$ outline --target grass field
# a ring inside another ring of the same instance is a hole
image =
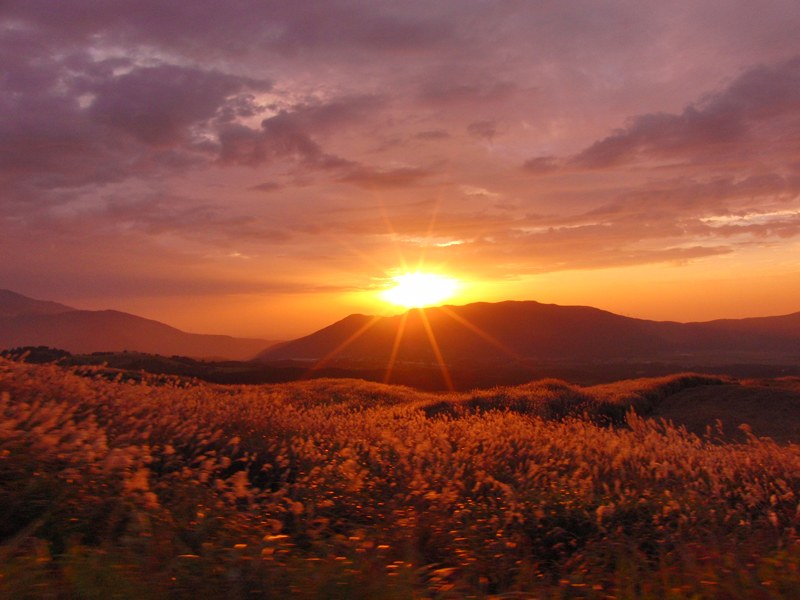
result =
[[[597,598],[796,598],[800,587],[800,446],[758,438],[745,428],[724,433],[711,419],[701,435],[647,416],[683,415],[697,431],[702,418],[685,407],[735,393],[737,403],[752,389],[769,389],[791,403],[797,382],[744,382],[687,374],[583,388],[552,379],[517,387],[444,395],[353,380],[325,380],[261,386],[221,386],[166,377],[108,381],[106,372],[4,361],[0,363],[0,597],[5,598]],[[760,409],[768,426],[771,396],[759,396]],[[791,439],[793,430],[783,417],[777,431]]]

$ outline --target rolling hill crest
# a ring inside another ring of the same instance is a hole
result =
[[[402,315],[383,317],[352,315],[305,337],[269,348],[257,358],[266,362],[286,360],[376,363],[394,360],[399,363],[434,362],[440,358],[448,364],[499,362],[522,362],[534,360],[597,362],[620,360],[657,360],[697,356],[725,356],[731,359],[779,359],[800,357],[800,312],[785,316],[693,323],[662,322],[631,318],[587,306],[562,306],[531,301],[509,301],[497,303],[481,303],[410,310]]]
[[[165,355],[179,355],[202,358],[249,360],[274,343],[263,339],[238,338],[224,335],[211,335],[188,333],[157,321],[114,310],[80,310],[53,302],[37,300],[6,290],[0,290],[0,350],[23,346],[48,346],[76,353],[88,353],[100,351],[133,351]]]

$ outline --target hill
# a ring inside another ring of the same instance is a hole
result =
[[[23,346],[48,346],[78,353],[125,350],[167,355],[181,355],[200,358],[224,358],[236,360],[248,360],[274,343],[266,340],[188,333],[157,321],[114,310],[89,311],[76,309],[56,303],[36,300],[5,290],[0,290],[0,350]]]
[[[258,358],[263,361],[290,360],[365,363],[435,363],[440,358],[447,364],[529,363],[535,361],[591,362],[673,360],[793,361],[800,357],[800,313],[786,316],[698,323],[659,322],[626,317],[590,307],[508,301],[410,310],[402,315],[387,317],[352,315],[310,335],[266,350]]]
[[[9,290],[0,289],[0,317],[14,317],[26,315],[42,315],[63,313],[76,310],[76,309],[56,302],[37,300],[30,298]]]
[[[666,397],[649,411],[648,416],[667,419],[693,433],[702,434],[709,426],[714,427],[717,421],[725,432],[740,440],[746,439],[748,433],[757,436],[767,436],[777,441],[800,443],[800,378],[780,378],[775,380],[731,381],[713,388],[697,386],[680,390]]]

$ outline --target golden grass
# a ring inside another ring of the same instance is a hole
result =
[[[161,377],[132,382],[80,375],[61,368],[0,362],[0,593],[6,598],[452,598],[475,597],[604,598],[794,598],[800,586],[800,546],[796,537],[800,513],[800,446],[749,437],[745,443],[725,443],[635,415],[631,408],[646,412],[676,390],[720,384],[722,379],[685,375],[582,389],[553,379],[518,387],[440,396],[360,381],[326,380],[263,386],[217,386]]]

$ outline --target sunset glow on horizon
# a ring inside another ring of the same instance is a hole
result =
[[[455,279],[442,275],[417,271],[412,273],[405,273],[393,278],[394,286],[384,291],[379,296],[386,302],[407,308],[415,308],[426,307],[441,304],[453,298],[459,290],[460,285]]]
[[[0,288],[81,308],[125,310],[190,331],[281,340],[304,335],[353,313],[382,314],[393,307],[512,300],[591,306],[640,318],[682,321],[785,314],[800,311],[800,47],[796,3],[781,1],[572,2],[490,3],[474,0],[386,3],[363,0],[298,3],[221,2],[163,3],[10,0],[0,15],[0,181]],[[438,278],[381,292],[398,273],[411,277],[416,269],[456,281],[458,290]]]

